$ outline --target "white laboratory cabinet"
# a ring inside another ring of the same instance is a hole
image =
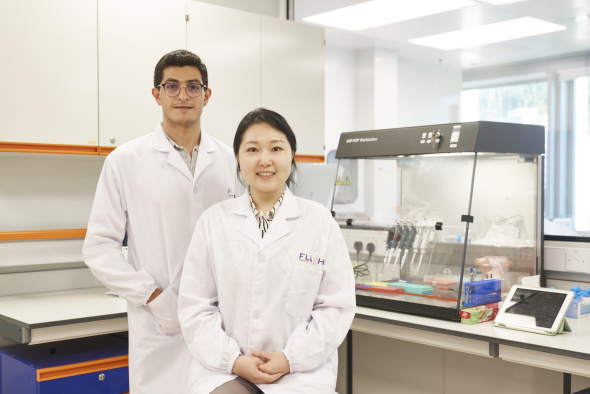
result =
[[[298,148],[298,154],[317,155],[324,155],[324,114],[325,110],[324,97],[324,29],[269,17],[262,17],[262,93],[261,102],[262,106],[273,109],[285,116],[297,136]]]
[[[0,65],[0,72],[10,77],[0,101],[4,116],[0,117],[0,142],[74,145],[88,147],[114,148],[130,140],[151,132],[161,117],[161,110],[152,96],[154,67],[161,56],[175,49],[189,49],[199,55],[208,67],[212,98],[203,115],[203,129],[231,146],[239,120],[249,111],[261,105],[276,110],[285,116],[298,136],[299,144],[298,154],[323,156],[324,148],[324,29],[318,27],[190,0],[131,0],[123,2],[112,0],[60,0],[49,2],[33,0],[25,2],[1,2],[0,7],[0,52],[4,60]]]
[[[98,0],[98,50],[99,122],[99,145],[106,147],[113,147],[151,132],[162,119],[162,112],[152,95],[154,67],[164,54],[176,49],[186,49],[185,0],[128,0],[124,1],[108,0]]]
[[[4,76],[3,93],[0,97],[0,141],[34,143],[84,145],[97,146],[98,120],[97,54],[97,0],[29,0],[25,1],[0,1],[0,74]]]
[[[203,128],[231,146],[238,123],[245,114],[256,107],[262,106],[277,111],[285,117],[297,135],[298,143],[298,154],[313,155],[324,155],[324,29],[317,27],[197,2],[189,1],[186,6],[189,19],[187,26],[187,48],[203,58],[209,69],[209,83],[212,90],[212,97],[203,117]]]
[[[205,108],[202,120],[203,130],[215,136],[231,146],[235,132],[240,121],[246,113],[261,105],[261,56],[260,15],[193,1],[189,1],[186,6],[189,19],[187,26],[187,48],[200,56],[208,67],[209,86],[212,91],[211,99]]]

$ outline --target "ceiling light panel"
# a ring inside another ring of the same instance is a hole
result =
[[[526,37],[545,34],[567,29],[563,26],[530,17],[524,17],[507,21],[461,30],[418,38],[410,39],[408,42],[439,49],[450,50],[465,48],[469,48]]]
[[[471,6],[477,4],[477,2],[465,0],[373,0],[315,15],[303,18],[303,21],[320,25],[339,28],[353,31],[357,31],[390,24],[402,21],[409,20]]]

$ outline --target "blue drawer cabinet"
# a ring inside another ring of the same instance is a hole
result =
[[[19,345],[0,348],[0,374],[1,394],[120,394],[129,392],[128,375],[127,339],[116,336],[109,335],[38,345]]]

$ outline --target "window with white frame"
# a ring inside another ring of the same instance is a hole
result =
[[[513,77],[509,83],[491,85],[483,80],[480,88],[476,87],[478,82],[470,81],[469,88],[462,91],[461,121],[484,120],[543,125],[546,131],[546,148],[544,190],[545,204],[544,210],[545,220],[545,234],[557,235],[590,236],[590,126],[589,108],[590,72],[584,68],[576,71],[556,69],[546,72],[547,77],[543,79],[529,80],[520,83]]]

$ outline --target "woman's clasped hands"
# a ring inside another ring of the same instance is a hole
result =
[[[284,375],[290,372],[290,368],[288,360],[282,352],[251,351],[251,355],[238,357],[235,362],[232,371],[234,374],[255,384],[269,384],[274,382]]]

